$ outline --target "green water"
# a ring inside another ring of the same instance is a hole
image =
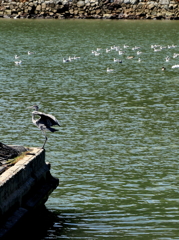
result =
[[[1,20],[0,21],[0,77],[1,141],[6,144],[18,144],[27,146],[42,147],[44,139],[41,133],[31,122],[31,112],[27,107],[38,103],[41,111],[55,115],[62,125],[58,132],[48,135],[49,139],[46,145],[46,160],[50,162],[52,174],[60,179],[60,185],[51,195],[46,204],[47,208],[57,217],[51,226],[47,228],[43,237],[33,239],[86,239],[90,240],[105,239],[124,239],[128,240],[149,239],[179,239],[179,148],[178,144],[179,136],[178,132],[179,100],[179,69],[171,69],[172,65],[179,64],[179,58],[173,58],[173,53],[179,53],[179,34],[177,21],[136,21],[82,20]],[[105,49],[115,45],[126,51],[123,55],[119,55],[118,51],[112,50],[107,54]],[[150,44],[159,44],[166,48],[155,53]],[[14,64],[14,54],[19,55],[22,63],[19,67]],[[81,58],[68,63],[63,63],[62,59],[75,56]],[[91,51],[101,47],[100,56],[94,56]],[[139,46],[142,53],[137,56],[137,50],[132,50],[134,46]],[[118,58],[122,60],[122,64],[114,63],[113,58]],[[32,51],[36,53],[28,56],[26,51]],[[107,74],[107,67],[115,70]],[[165,61],[166,56],[170,56],[170,62]],[[178,46],[174,48],[167,48],[173,44]],[[134,59],[126,59],[127,56],[134,56]],[[123,49],[125,43],[130,48]],[[161,70],[162,66],[166,68],[165,72]],[[137,62],[140,56],[142,62]]]

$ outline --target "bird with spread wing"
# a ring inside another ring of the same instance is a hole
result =
[[[41,130],[45,137],[45,141],[42,147],[44,150],[45,145],[47,141],[46,131],[48,131],[52,132],[59,131],[57,129],[50,127],[56,125],[60,126],[60,124],[58,120],[52,115],[50,114],[46,114],[38,111],[39,109],[40,108],[36,105],[34,105],[30,107],[27,108],[31,108],[36,110],[32,112],[32,122]],[[37,119],[35,117],[37,115],[41,117]]]

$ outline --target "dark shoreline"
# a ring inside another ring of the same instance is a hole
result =
[[[179,2],[175,1],[166,0],[152,1],[124,0],[120,0],[113,2],[107,0],[97,1],[93,0],[77,1],[76,0],[70,1],[31,1],[25,2],[8,2],[0,1],[0,18],[20,18],[43,19],[116,19],[118,20],[123,19],[138,20],[142,19],[161,20],[179,20]]]

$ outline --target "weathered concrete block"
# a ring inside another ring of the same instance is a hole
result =
[[[0,220],[1,218],[0,227],[0,238],[8,232],[20,219],[21,217],[32,209],[45,203],[48,198],[49,194],[56,188],[58,184],[58,180],[52,177],[50,173],[50,168],[49,164],[45,162],[45,150],[37,148],[33,148],[30,152],[31,155],[26,155],[14,165],[0,175]],[[22,212],[22,214],[15,214],[19,212]],[[10,219],[11,224],[8,223]],[[20,210],[24,209],[23,211]]]
[[[45,176],[49,170],[49,169],[45,162],[45,157],[44,152],[40,149],[35,149],[33,150],[35,155],[28,156],[28,155],[23,158],[23,159],[19,161],[13,166],[0,175],[0,214],[1,216],[5,214],[14,204],[18,205],[20,204],[23,197],[31,187],[33,187],[38,180],[42,177],[42,173]]]

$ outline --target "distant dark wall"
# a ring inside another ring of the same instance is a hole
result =
[[[83,18],[104,19],[179,19],[179,5],[177,0],[175,1],[166,0],[150,1],[145,0],[141,1],[137,0],[103,0],[99,1],[95,0],[90,0],[80,1],[74,0],[66,1],[68,0],[52,1],[43,1],[26,1],[16,2],[4,1],[0,1],[0,17],[6,18],[10,17],[13,18],[54,18],[58,19],[71,18],[78,18],[85,19]]]

